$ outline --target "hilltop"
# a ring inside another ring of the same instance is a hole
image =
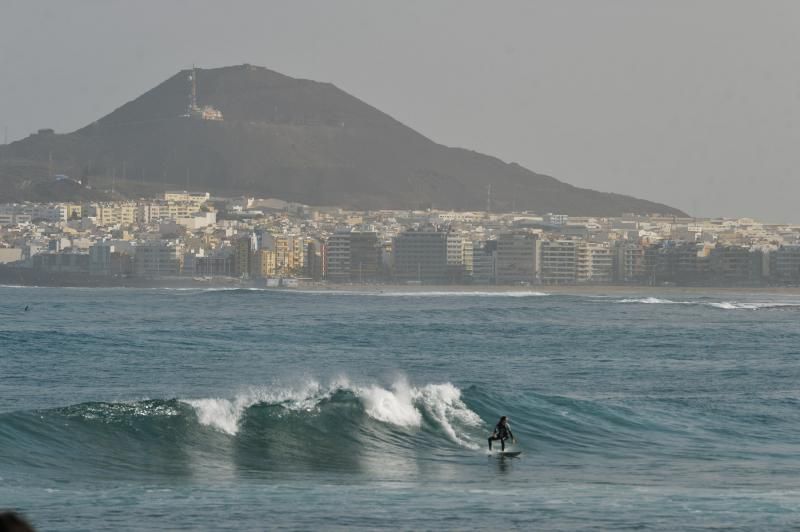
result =
[[[584,189],[477,152],[438,144],[375,108],[328,83],[292,78],[259,66],[244,65],[196,70],[196,106],[210,106],[222,113],[223,121],[186,116],[191,84],[188,70],[181,71],[141,96],[77,131],[61,135],[46,130],[0,148],[0,201],[73,199],[107,197],[113,184],[115,197],[134,197],[171,188],[204,189],[216,194],[267,196],[314,205],[332,205],[360,209],[429,207],[466,210],[486,209],[488,184],[492,187],[492,210],[526,209],[541,212],[593,215],[619,215],[625,212],[685,215],[681,211],[665,205],[623,195]],[[93,190],[78,186],[54,185],[49,175],[58,173],[89,182]]]

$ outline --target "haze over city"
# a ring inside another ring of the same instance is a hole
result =
[[[211,2],[5,2],[0,19],[0,125],[12,141],[44,127],[66,133],[92,122],[181,69],[192,66],[210,67],[250,62],[296,77],[329,81],[438,142],[488,153],[578,186],[631,195],[675,206],[695,216],[749,216],[772,222],[797,222],[794,198],[800,190],[795,174],[800,158],[797,149],[800,78],[792,63],[800,38],[795,30],[800,17],[800,6],[792,2],[749,3],[719,1],[649,4],[632,1],[596,2],[294,2],[283,5],[241,1],[230,7]]]
[[[800,523],[800,356],[800,241],[798,120],[800,116],[800,3],[795,1],[477,0],[0,0],[0,531],[183,530],[791,530]]]

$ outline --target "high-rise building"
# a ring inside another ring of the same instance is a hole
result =
[[[394,276],[397,281],[432,284],[439,284],[448,282],[447,241],[449,232],[429,227],[419,230],[408,230],[395,237],[393,242],[394,256]]]
[[[628,242],[620,242],[615,249],[615,267],[614,278],[617,282],[628,283],[639,283],[648,281],[652,276],[652,271],[647,267],[646,252],[646,247],[638,243]]]
[[[660,283],[693,284],[700,284],[708,281],[710,274],[710,264],[709,255],[711,247],[702,243],[690,242],[666,242],[658,250],[655,268],[655,282]]]
[[[578,241],[572,240],[561,239],[557,240],[543,240],[541,243],[540,259],[541,257],[540,277],[542,282],[546,284],[555,284],[574,283],[577,278],[577,249]]]
[[[322,263],[322,251],[317,241],[313,240],[309,240],[306,244],[306,257],[304,267],[304,275],[309,278],[316,281],[322,279],[323,266]]]
[[[256,275],[262,278],[266,278],[275,277],[277,269],[276,252],[272,250],[264,249],[259,249],[256,253],[256,257],[257,267],[255,271]]]
[[[365,231],[355,231],[350,233],[350,256],[351,280],[355,282],[373,282],[378,280],[382,272],[381,263],[381,249],[377,234],[378,233]]]
[[[532,283],[536,282],[537,260],[537,238],[535,234],[524,232],[511,232],[500,234],[497,239],[496,270],[496,284],[509,284]]]
[[[351,239],[349,231],[341,231],[332,235],[327,239],[325,247],[325,275],[327,280],[334,282],[349,282],[351,273],[350,246]]]
[[[465,256],[465,243],[466,239],[459,233],[451,231],[447,236],[447,279],[449,283],[459,283],[463,282],[466,273]]]
[[[783,283],[796,283],[800,282],[800,245],[784,245],[775,250],[772,250],[769,254],[769,276],[772,281]]]
[[[253,272],[252,268],[254,252],[253,239],[252,235],[246,235],[234,240],[232,244],[233,250],[233,274],[237,277],[250,277]]]
[[[472,265],[472,270],[471,279],[474,284],[485,284],[483,285],[495,284],[495,273],[496,239],[488,242],[473,242]]]
[[[134,272],[137,276],[148,277],[172,276],[177,275],[181,272],[183,255],[181,246],[172,241],[164,240],[155,240],[141,243],[135,247],[134,264]]]
[[[305,263],[307,256],[307,244],[311,239],[297,235],[287,234],[276,234],[264,233],[261,238],[261,244],[262,248],[272,250],[276,252],[276,275],[282,277],[300,275],[304,274]]]
[[[612,280],[613,268],[613,258],[609,244],[605,242],[601,243],[595,242],[580,242],[576,249],[576,279],[578,282],[601,283],[610,283]]]
[[[709,258],[710,262],[711,280],[714,284],[727,285],[749,285],[760,284],[762,280],[762,252],[758,250],[751,251],[747,248],[739,246],[726,246],[718,244],[710,253]]]
[[[379,279],[382,272],[381,246],[376,233],[367,231],[343,231],[336,233],[329,238],[326,244],[326,279],[336,282],[373,282]]]
[[[463,270],[465,279],[469,279],[472,277],[474,265],[474,243],[465,237],[462,242]]]
[[[113,245],[105,241],[101,241],[96,243],[89,248],[89,273],[93,275],[110,275],[111,271],[111,257],[113,252],[116,251]]]

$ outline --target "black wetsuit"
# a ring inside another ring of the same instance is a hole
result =
[[[504,423],[499,422],[496,426],[492,435],[488,439],[489,450],[493,449],[492,448],[492,441],[500,440],[501,444],[501,451],[504,451],[505,447],[505,440],[509,438],[514,438],[508,423],[502,424]]]

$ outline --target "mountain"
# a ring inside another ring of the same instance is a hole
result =
[[[625,212],[684,215],[679,209],[627,196],[583,189],[473,151],[440,145],[329,83],[295,79],[261,67],[244,65],[195,71],[196,103],[194,116],[206,105],[222,112],[222,121],[185,116],[190,102],[192,70],[181,71],[149,91],[102,118],[70,134],[56,134],[47,129],[0,148],[0,201],[66,199],[107,196],[134,197],[180,187],[205,190],[221,195],[248,195],[279,198],[314,205],[331,205],[364,209],[429,207],[468,210],[486,209],[487,187],[491,185],[491,210],[526,210],[591,215],[618,215]],[[90,184],[91,190],[78,185],[54,185],[53,174],[63,174]]]

